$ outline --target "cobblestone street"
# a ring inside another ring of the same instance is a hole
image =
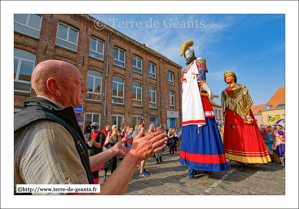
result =
[[[270,163],[266,165],[258,165],[247,167],[245,172],[239,172],[237,162],[228,162],[228,170],[221,172],[212,172],[211,175],[206,175],[201,172],[197,174],[191,179],[186,178],[188,167],[179,164],[179,154],[173,156],[169,156],[169,152],[165,151],[162,158],[163,163],[157,164],[155,158],[151,157],[146,161],[145,167],[150,173],[150,177],[139,177],[139,168],[136,168],[135,172],[127,189],[125,195],[285,195],[285,168],[281,167],[279,163]],[[101,177],[99,183],[102,184],[103,182],[104,171],[102,169],[99,173]],[[108,178],[111,172],[108,172]]]

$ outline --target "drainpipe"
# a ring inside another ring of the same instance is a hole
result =
[[[109,51],[110,35],[112,35],[112,34],[111,32],[108,36],[107,51],[106,67],[106,71],[105,84],[105,92],[104,107],[104,127],[105,129],[106,119],[106,108],[107,92],[107,88],[108,72],[108,63]]]

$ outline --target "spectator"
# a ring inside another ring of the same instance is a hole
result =
[[[271,126],[268,126],[267,128],[266,137],[265,135],[266,146],[272,162],[274,162],[273,154],[273,150],[272,147],[275,140],[274,139],[272,134],[269,133],[271,133],[270,129],[271,131]]]
[[[91,126],[92,122],[90,122],[85,128],[85,134],[87,134],[91,132]]]
[[[117,164],[117,156],[116,156],[112,158],[111,159],[104,163],[104,168],[103,168],[105,172],[104,177],[104,181],[106,181],[107,173],[108,170],[111,171],[111,175],[113,173],[116,168]],[[112,130],[112,134],[109,133],[106,139],[105,144],[106,149],[110,149],[111,148],[118,142],[117,135],[117,130],[116,128]]]
[[[168,140],[169,148],[170,156],[174,154],[175,144],[175,138],[174,129],[170,128],[169,127],[168,134]]]
[[[147,159],[145,159],[140,162],[140,171],[139,176],[142,177],[147,177],[149,176],[149,172],[145,169],[145,160]],[[134,134],[134,141],[135,139],[139,133],[143,128],[145,124],[144,125],[144,121],[143,119],[139,119],[138,123],[139,125],[137,129]],[[152,131],[153,127],[153,126],[151,123],[149,131],[144,134],[144,136],[146,136]]]
[[[91,128],[92,132],[88,134],[86,134],[87,141],[89,142],[90,150],[89,154],[92,156],[96,155],[101,152],[103,151],[102,148],[105,142],[105,135],[99,131],[99,124],[96,122],[95,122],[91,124]],[[92,171],[94,178],[94,183],[97,184],[98,184],[99,178],[99,173],[98,175],[99,170],[103,168],[103,164],[101,165]]]
[[[127,135],[126,133],[126,138],[127,146],[130,150],[132,145],[133,139],[133,128],[129,128]]]
[[[182,130],[180,130],[177,135],[178,141],[178,147],[180,147],[181,138],[182,132]]]
[[[285,166],[284,161],[285,145],[285,134],[282,130],[283,126],[279,124],[276,124],[276,126],[277,132],[275,134],[277,142],[277,145],[276,152],[279,157],[281,164],[282,168],[283,167]]]
[[[178,131],[174,125],[173,131],[174,129],[174,141],[175,139],[174,150],[175,154],[177,154],[177,152],[178,140],[179,140],[177,136],[178,135]]]
[[[106,123],[105,128],[106,129],[101,130],[101,134],[102,132],[105,136],[105,140],[106,138],[107,137],[109,132],[111,132],[111,127],[109,123]]]
[[[156,153],[155,154],[156,159],[156,163],[159,164],[159,159],[161,163],[162,161],[163,163],[162,158],[162,154],[163,150],[161,150]],[[161,128],[159,127],[157,127],[156,130],[157,131],[161,132]]]
[[[18,184],[93,184],[93,176],[91,171],[108,160],[115,156],[126,156],[122,162],[106,182],[101,185],[101,190],[100,194],[124,194],[137,165],[140,161],[145,159],[165,147],[165,143],[167,139],[164,134],[154,133],[142,138],[143,128],[135,138],[135,142],[131,146],[135,148],[130,150],[122,146],[123,141],[118,143],[110,149],[88,158],[87,149],[82,132],[74,116],[74,108],[82,105],[82,100],[85,94],[88,90],[78,69],[73,65],[66,62],[55,60],[48,60],[40,63],[36,66],[32,74],[32,86],[38,97],[31,97],[26,100],[24,104],[25,108],[14,115],[14,188]],[[88,195],[93,193],[79,193]],[[77,193],[67,193],[70,194],[79,194]]]
[[[267,145],[265,138],[267,133],[266,134],[267,131],[265,127],[263,126],[259,128],[261,135],[266,145]]]

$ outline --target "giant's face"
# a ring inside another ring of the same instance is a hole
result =
[[[225,81],[229,84],[230,84],[234,82],[234,78],[231,76],[227,76],[225,79]]]

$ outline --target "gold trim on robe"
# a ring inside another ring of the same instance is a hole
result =
[[[227,107],[228,108],[233,111],[237,113],[242,118],[245,120],[246,116],[251,114],[250,113],[250,109],[253,103],[253,102],[246,86],[239,84],[236,83],[236,87],[232,89],[230,93],[228,95],[226,91],[228,89],[227,88],[221,92],[221,97],[222,115],[225,116],[226,112],[225,113]]]

